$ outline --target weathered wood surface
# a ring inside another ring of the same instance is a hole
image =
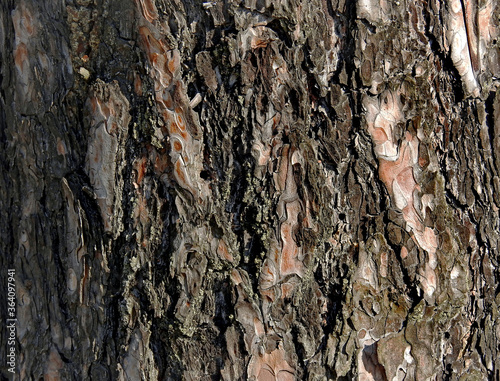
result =
[[[499,252],[500,162],[500,5],[494,0],[399,1],[287,0],[273,1],[107,0],[10,0],[0,3],[0,244],[2,269],[15,268],[17,285],[17,376],[21,380],[349,380],[500,380]],[[5,332],[1,332],[0,358],[6,358]],[[1,312],[5,314],[6,296],[0,292]],[[2,379],[12,377],[2,362]]]

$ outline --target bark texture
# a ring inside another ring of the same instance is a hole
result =
[[[500,290],[499,237],[500,179],[500,5],[494,0],[354,0],[218,0],[205,2],[189,0],[5,0],[0,5],[0,244],[2,269],[15,268],[17,292],[17,380],[360,380],[500,380]],[[6,359],[6,335],[2,332],[0,358]],[[0,293],[2,316],[6,314],[6,294]],[[13,378],[2,362],[2,379]]]

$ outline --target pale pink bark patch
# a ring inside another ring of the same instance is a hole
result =
[[[262,355],[255,355],[251,360],[249,366],[249,377],[256,377],[256,380],[284,381],[295,380],[295,369],[289,364],[285,358],[285,352],[281,345],[270,353],[265,353]]]
[[[255,142],[252,147],[252,153],[257,162],[258,166],[264,166],[268,163],[270,158],[271,150],[270,146],[266,145],[265,147],[261,142]]]
[[[59,372],[63,367],[63,362],[58,352],[55,348],[52,348],[49,354],[48,359],[46,365],[46,370],[44,376],[44,381],[60,381],[61,379]]]
[[[429,264],[426,264],[423,273],[420,278],[421,278],[421,281],[422,287],[426,295],[431,296],[432,296],[435,291],[437,287],[437,280],[435,271],[431,268]]]
[[[384,252],[381,253],[380,258],[381,266],[380,271],[380,275],[383,277],[387,277],[388,273],[389,260],[388,259],[388,253],[384,251]]]
[[[449,42],[451,50],[451,58],[455,67],[462,78],[463,83],[466,90],[469,94],[479,95],[479,88],[474,74],[473,65],[474,53],[469,47],[465,18],[476,19],[473,15],[464,15],[464,11],[460,0],[448,0],[448,3],[450,12],[447,19],[447,38]],[[470,43],[476,43],[471,36]]]
[[[438,247],[436,234],[434,232],[432,228],[426,227],[423,232],[415,231],[415,238],[418,245],[425,250],[426,250],[429,255],[429,264],[433,270],[437,267],[437,259],[436,252]]]
[[[408,251],[406,247],[404,245],[401,249],[400,255],[402,259],[403,259],[407,258],[408,254]]]
[[[498,37],[499,31],[495,26],[493,15],[494,15],[493,8],[494,1],[490,0],[487,0],[484,4],[479,10],[477,19],[480,38],[482,43],[487,46],[490,42],[494,38]]]
[[[392,132],[396,124],[403,121],[402,107],[399,100],[399,93],[388,90],[381,94],[379,98],[365,97],[363,103],[366,113],[365,119],[368,131],[371,135],[374,143],[374,150],[379,159],[379,176],[388,190],[395,206],[403,213],[403,217],[407,225],[407,230],[413,232],[413,237],[416,243],[429,254],[429,261],[426,265],[430,270],[426,270],[425,285],[426,294],[434,292],[436,280],[432,270],[437,267],[437,238],[433,229],[424,226],[422,219],[415,208],[415,204],[421,205],[424,217],[426,208],[430,206],[432,200],[430,196],[425,197],[422,201],[417,199],[420,188],[415,179],[414,168],[418,162],[418,139],[407,132],[403,141],[398,148],[393,142]],[[401,258],[407,257],[407,250],[404,246],[401,250]],[[370,274],[366,273],[369,269],[363,269],[365,279],[370,279]],[[458,36],[454,43],[464,44]],[[452,4],[456,7],[461,6],[459,2]],[[387,274],[387,269],[383,267],[383,273]],[[453,21],[460,24],[460,20]]]
[[[294,288],[295,286],[291,283],[282,283],[281,288],[281,292],[282,298],[291,298],[293,294]]]

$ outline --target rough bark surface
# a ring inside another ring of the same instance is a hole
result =
[[[500,290],[499,237],[500,179],[500,6],[495,0],[357,0],[234,0],[201,2],[189,0],[7,0],[0,3],[0,244],[2,269],[15,268],[17,293],[17,349],[16,380],[375,380],[500,380]],[[5,366],[6,338],[4,326],[0,346],[3,379],[13,379]],[[0,293],[2,317],[6,316],[6,294]]]

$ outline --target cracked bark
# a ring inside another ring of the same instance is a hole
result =
[[[291,0],[271,1],[107,0],[4,1],[0,6],[0,158],[1,268],[16,268],[18,326],[16,380],[88,380],[350,380],[500,379],[499,253],[500,85],[499,5],[493,0],[459,1]],[[1,335],[0,358],[6,358],[6,335]],[[0,293],[1,312],[6,317],[6,293]],[[2,379],[13,378],[2,362]]]

